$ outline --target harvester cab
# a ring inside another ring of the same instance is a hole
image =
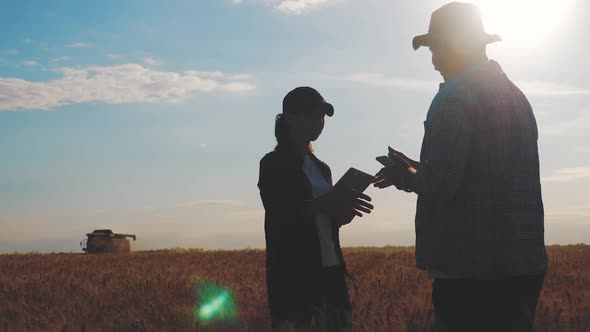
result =
[[[104,229],[102,230],[95,230],[91,233],[86,234],[87,238],[80,242],[83,251],[87,253],[126,253],[130,252],[130,241],[126,238],[131,238],[135,241],[137,236],[133,234],[122,234],[114,233],[109,229]]]

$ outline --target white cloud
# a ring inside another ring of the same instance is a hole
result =
[[[567,205],[556,207],[546,208],[546,216],[557,216],[572,215],[584,217],[590,217],[590,204],[578,204],[576,205]]]
[[[28,81],[17,78],[0,78],[0,110],[39,109],[48,109],[70,104],[97,102],[112,104],[139,103],[159,103],[163,102],[174,103],[182,102],[199,93],[212,93],[216,92],[237,93],[249,92],[255,89],[255,85],[249,80],[238,80],[234,76],[221,73],[220,77],[210,77],[199,75],[197,71],[173,72],[157,71],[138,64],[124,64],[111,66],[95,66],[79,68],[58,68],[53,71],[62,74],[60,78],[46,82]]]
[[[590,169],[589,165],[584,167],[564,168],[557,171],[555,175],[544,177],[542,180],[546,182],[566,182],[590,178]]]
[[[539,96],[562,96],[585,95],[590,95],[590,88],[584,88],[573,86],[569,84],[565,83],[542,81],[525,81],[515,81],[516,85],[528,96],[532,96],[536,95]]]
[[[39,64],[39,63],[33,60],[27,60],[29,61],[24,61],[23,64],[27,66],[38,66]]]
[[[150,56],[143,58],[143,62],[148,65],[156,65],[160,64],[160,61],[156,60],[154,57]]]
[[[201,201],[186,202],[177,204],[177,207],[186,208],[201,208],[222,207],[240,207],[245,205],[243,201],[237,200],[199,200]]]
[[[278,10],[286,14],[291,14],[298,15],[306,11],[326,4],[336,2],[333,0],[283,0],[276,4],[275,7]]]
[[[65,46],[72,48],[91,48],[93,45],[89,43],[79,42],[75,42],[77,43],[72,43]]]
[[[382,73],[374,72],[360,72],[351,74],[338,76],[331,76],[326,78],[352,82],[367,85],[382,87],[408,88],[433,90],[437,88],[439,81],[432,81],[408,79],[401,78],[389,77]],[[523,80],[521,81],[516,81],[517,86],[528,96],[563,96],[586,95],[590,95],[590,88],[577,87],[569,84],[563,83],[544,81],[531,81]]]
[[[562,114],[551,114],[541,113],[537,116],[539,129],[540,134],[544,136],[560,136],[562,137],[567,136],[569,137],[583,135],[587,135],[588,126],[590,126],[590,110],[586,110],[584,111],[568,113],[567,117]]]
[[[238,75],[234,75],[226,76],[227,79],[236,80],[248,80],[252,79],[252,76],[247,74],[236,74]]]
[[[67,61],[71,60],[71,57],[69,56],[60,56],[58,57],[53,58],[49,61],[52,62],[58,62]]]
[[[237,80],[237,81],[244,80],[249,80],[253,77],[247,74],[244,74],[228,75],[222,72],[218,71],[189,71],[186,73],[197,75],[201,77],[212,78],[220,79]]]
[[[246,2],[256,3],[260,3],[274,8],[280,12],[285,14],[296,15],[302,14],[304,12],[326,5],[338,2],[343,0],[232,0],[232,4],[242,4]]]
[[[18,51],[14,49],[9,49],[11,50],[7,50],[5,53],[9,55],[17,55],[18,53]]]
[[[198,75],[202,77],[215,78],[220,78],[224,77],[224,73],[217,71],[213,72],[201,71],[190,71],[191,75],[192,74]]]
[[[371,86],[393,88],[402,88],[419,89],[432,90],[434,91],[440,82],[423,80],[406,79],[402,78],[388,77],[381,73],[362,72],[347,75],[337,76],[330,76],[326,78],[331,79],[345,81]]]

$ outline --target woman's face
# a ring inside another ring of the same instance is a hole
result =
[[[304,113],[300,113],[294,114],[289,117],[290,126],[292,131],[303,138],[312,142],[317,140],[321,134],[324,128],[325,120],[325,114],[322,112],[311,112],[311,114]]]
[[[313,141],[312,142],[317,140],[321,134],[324,128],[325,122],[325,114],[320,112],[315,112],[314,114],[307,116],[311,119],[309,119],[310,125],[310,141]]]

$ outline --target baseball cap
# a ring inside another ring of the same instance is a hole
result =
[[[302,87],[298,87],[290,91],[283,99],[283,113],[304,113],[321,112],[326,115],[331,117],[334,113],[334,108],[330,103],[326,102],[318,91],[308,86],[304,86]]]

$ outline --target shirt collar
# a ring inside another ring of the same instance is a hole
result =
[[[494,63],[496,62],[492,60],[488,60],[488,61],[481,63],[472,65],[462,71],[454,76],[449,80],[446,81],[439,84],[439,89],[443,89],[446,86],[451,86],[457,83],[466,79],[476,72],[480,69],[488,65],[489,64]]]

